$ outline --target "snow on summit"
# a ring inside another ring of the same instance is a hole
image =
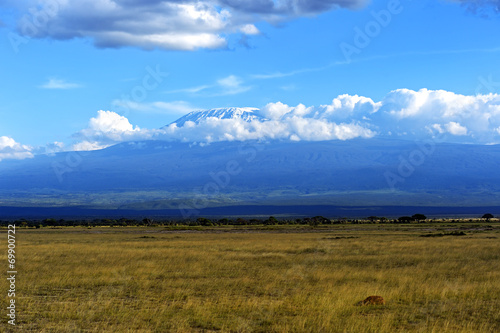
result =
[[[266,119],[258,114],[259,110],[258,108],[242,107],[243,108],[235,107],[231,107],[229,108],[216,108],[208,110],[194,111],[180,118],[171,124],[177,124],[177,127],[182,127],[186,122],[190,121],[197,124],[209,118],[226,119],[241,119],[247,122],[250,122],[256,120],[261,121]]]

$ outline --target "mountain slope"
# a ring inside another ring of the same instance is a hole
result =
[[[82,205],[99,208],[158,209],[183,207],[194,210],[201,208],[234,205],[311,205],[382,206],[496,206],[500,201],[500,146],[467,145],[449,144],[419,145],[414,142],[358,139],[347,141],[299,142],[220,142],[204,146],[158,141],[148,141],[123,143],[100,151],[63,153],[52,156],[38,156],[30,160],[0,162],[0,206],[61,206]]]

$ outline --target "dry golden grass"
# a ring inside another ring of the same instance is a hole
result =
[[[286,233],[282,232],[174,232],[161,228],[109,228],[17,229],[18,267],[18,322],[17,331],[28,332],[358,332],[495,332],[500,330],[500,244],[500,229],[468,231],[467,236],[419,237],[428,226],[409,227],[368,225],[364,226],[335,226],[319,232]],[[371,295],[381,295],[386,301],[386,305],[358,307],[354,304]],[[7,283],[2,278],[0,289],[5,291],[1,306],[5,310]],[[6,249],[5,236],[1,246]],[[2,325],[8,327],[4,318]]]

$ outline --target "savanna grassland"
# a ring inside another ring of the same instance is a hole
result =
[[[17,229],[17,326],[11,331],[28,332],[456,332],[500,332],[500,227],[499,223],[469,224],[419,224],[412,225],[340,225],[298,228],[293,226],[252,228],[244,227],[186,228],[179,230],[174,227],[106,227],[86,228],[78,227]],[[353,304],[371,295],[381,295],[386,301],[385,305],[357,306]],[[8,286],[4,277],[0,282],[3,294],[1,307],[6,314]],[[7,272],[5,228],[2,232],[2,258]],[[7,317],[2,313],[2,331],[8,330]],[[437,235],[441,237],[421,237],[421,235]]]

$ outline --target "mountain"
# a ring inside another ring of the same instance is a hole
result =
[[[259,109],[255,108],[240,108],[233,107],[229,108],[218,108],[207,110],[199,111],[195,111],[188,114],[180,118],[171,124],[175,124],[179,127],[183,127],[186,122],[190,121],[196,123],[198,123],[208,118],[227,119],[241,119],[247,122],[258,120],[262,120],[266,119],[258,114]]]
[[[469,145],[413,142],[375,139],[355,139],[346,141],[294,142],[218,142],[203,146],[186,143],[157,141],[143,141],[122,143],[102,150],[87,152],[69,152],[19,161],[9,160],[0,162],[0,218],[4,207],[80,207],[117,210],[150,210],[169,209],[178,215],[193,216],[209,208],[243,206],[247,207],[274,206],[303,207],[314,205],[379,207],[390,206],[476,207],[500,205],[500,145]]]

